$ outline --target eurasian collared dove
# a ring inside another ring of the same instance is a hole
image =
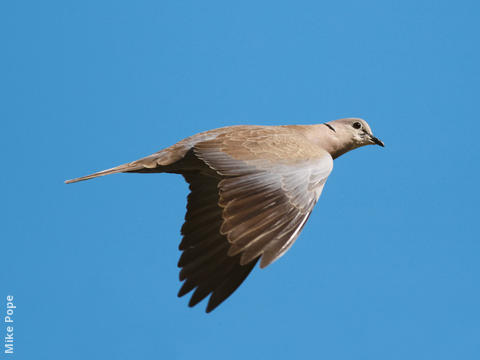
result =
[[[206,311],[210,312],[232,294],[241,284],[259,260],[262,269],[286,253],[300,233],[320,195],[333,166],[333,159],[353,149],[370,144],[385,145],[374,136],[369,126],[363,119],[349,118],[314,125],[267,126],[231,126],[203,132],[187,138],[165,149],[144,158],[86,176],[66,181],[71,183],[109,174],[125,172],[146,173],[175,173],[183,175],[190,187],[185,222],[181,230],[183,237],[179,247],[183,252],[179,260],[180,280],[185,280],[178,294],[182,296],[195,289],[188,306],[193,306],[211,294]]]

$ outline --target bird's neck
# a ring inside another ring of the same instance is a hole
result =
[[[344,134],[344,130],[340,127],[337,127],[332,130],[332,129],[324,124],[316,124],[314,125],[310,125],[302,126],[302,131],[307,138],[313,143],[325,150],[329,152],[333,159],[334,159],[357,147],[353,142],[349,142],[341,141],[341,139],[349,138]]]

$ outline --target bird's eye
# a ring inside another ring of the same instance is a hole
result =
[[[360,122],[356,122],[352,124],[352,127],[355,129],[360,129],[362,126]]]

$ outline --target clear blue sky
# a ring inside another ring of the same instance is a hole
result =
[[[479,140],[479,1],[241,1],[47,1],[5,1],[0,7],[0,72],[1,228],[0,312],[3,319],[7,294],[15,296],[15,355],[3,359],[325,359],[480,359]],[[68,186],[62,181],[142,157],[199,131],[234,124],[312,124],[349,116],[364,117],[387,148],[367,147],[338,158],[319,203],[299,239],[285,256],[265,270],[256,269],[238,291],[215,311],[207,316],[204,303],[190,310],[186,298],[178,299],[178,247],[188,188],[181,177],[172,175],[117,175]],[[5,324],[0,323],[0,339],[5,336]]]

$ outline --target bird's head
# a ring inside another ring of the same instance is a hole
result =
[[[335,158],[349,151],[362,146],[369,145],[378,145],[384,147],[384,143],[374,136],[369,125],[365,120],[358,118],[346,118],[324,123],[330,130],[331,138],[333,138],[333,146],[331,152],[332,156]]]
[[[332,121],[328,123],[336,132],[340,132],[340,136],[344,137],[348,137],[357,147],[368,145],[378,145],[384,147],[384,143],[373,135],[370,127],[366,121],[362,119],[358,118],[346,118]]]

